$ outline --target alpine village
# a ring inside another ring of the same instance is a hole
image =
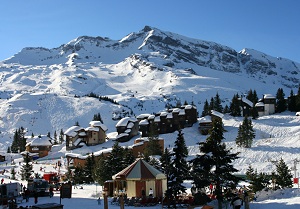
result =
[[[95,188],[94,207],[82,206],[86,208],[153,208],[240,209],[242,204],[247,209],[257,200],[261,192],[274,191],[299,186],[297,171],[299,138],[287,139],[299,134],[300,108],[300,64],[287,59],[273,57],[252,49],[244,49],[239,52],[217,43],[198,40],[146,26],[141,31],[130,34],[118,41],[100,37],[81,36],[57,48],[27,47],[8,59],[0,63],[0,143],[3,150],[0,156],[0,206],[11,209],[63,209],[65,200],[84,202],[84,198],[76,196],[87,187]],[[271,141],[281,146],[267,152]],[[283,129],[284,135],[275,131],[279,126]],[[47,204],[37,203],[45,196]],[[61,203],[50,203],[58,196]],[[254,163],[262,159],[259,169]],[[269,156],[266,161],[261,153]],[[65,209],[74,208],[66,204]],[[294,159],[294,167],[290,167]]]

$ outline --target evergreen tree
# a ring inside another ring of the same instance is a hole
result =
[[[11,153],[10,145],[9,147],[8,145],[7,152],[7,153]]]
[[[101,116],[99,112],[97,115],[96,113],[93,117],[93,121],[100,121],[103,125],[103,121]]]
[[[258,112],[258,111],[255,105],[254,104],[253,102],[253,108],[252,106],[251,113],[252,119],[257,119],[259,115]]]
[[[21,175],[21,179],[24,180],[28,180],[31,176],[33,173],[33,167],[31,161],[31,157],[30,159],[29,153],[26,153],[25,157],[24,158],[24,163],[21,168],[20,171]]]
[[[93,181],[94,183],[93,174],[93,169],[95,165],[95,158],[93,153],[87,157],[85,166],[84,166],[83,170],[84,182],[88,184],[92,183]]]
[[[285,97],[284,99],[285,95],[282,88],[279,88],[276,95],[276,112],[280,113],[285,111],[286,110],[286,106]]]
[[[76,121],[75,124],[75,126],[80,126],[78,121]]]
[[[125,149],[121,147],[117,141],[116,141],[112,148],[112,150],[109,155],[105,157],[103,155],[100,159],[96,164],[95,166],[94,175],[94,180],[98,182],[100,184],[102,184],[107,180],[111,179],[112,176],[125,168],[129,165],[134,162],[134,158],[132,153],[129,149]]]
[[[16,180],[16,174],[15,167],[12,167],[11,170],[10,174],[11,172],[11,178],[12,180]]]
[[[214,105],[213,106],[215,111],[217,111],[221,113],[223,112],[222,102],[218,93],[217,93],[213,100],[214,100]]]
[[[78,166],[76,167],[75,167],[73,179],[75,184],[80,184],[84,183],[84,176],[85,178],[83,168],[79,166]]]
[[[230,111],[230,115],[234,117],[241,116],[240,103],[239,95],[237,94],[235,95],[234,95],[230,104],[230,108],[229,106]]]
[[[64,133],[62,128],[59,135],[59,143],[62,144],[64,140]]]
[[[230,109],[228,105],[226,104],[223,111],[224,114],[229,113],[230,113]]]
[[[16,153],[21,152],[25,150],[26,142],[25,136],[25,132],[23,127],[19,128],[18,130],[16,129],[14,134],[13,141],[11,147],[11,151],[12,153]]]
[[[104,185],[104,183],[106,180],[110,180],[112,176],[111,173],[112,172],[106,172],[109,171],[111,169],[111,165],[110,165],[107,157],[103,157],[105,156],[102,154],[99,159],[96,163],[96,165],[93,174],[93,179],[99,183],[100,185]]]
[[[210,109],[209,104],[207,100],[206,99],[204,105],[203,110],[201,116],[202,117],[209,115],[210,115]]]
[[[161,168],[160,168],[163,173],[168,177],[170,175],[171,165],[171,158],[172,156],[169,150],[167,149],[169,148],[165,148],[165,149],[160,158]]]
[[[236,138],[236,142],[237,146],[246,148],[250,148],[252,145],[253,140],[255,137],[255,132],[254,132],[252,123],[251,119],[248,119],[248,117],[245,117],[242,124],[240,125],[238,130],[238,134]]]
[[[51,133],[49,131],[47,134],[47,137],[51,139]]]
[[[58,144],[57,133],[55,129],[54,133],[54,137],[53,135],[54,139],[54,143],[55,145]]]
[[[149,140],[147,145],[144,150],[144,154],[145,158],[146,158],[152,155],[160,155],[162,154],[161,147],[159,143],[157,128],[157,125],[155,123],[151,123],[150,126],[149,135],[148,140]]]
[[[230,153],[230,150],[226,150],[226,145],[222,142],[224,138],[223,135],[224,130],[222,121],[221,119],[217,119],[213,121],[213,126],[205,142],[200,142],[199,145],[200,153],[203,155],[197,155],[196,158],[191,161],[192,165],[192,174],[194,184],[197,189],[201,189],[208,185],[212,182],[215,186],[215,191],[218,202],[218,208],[221,209],[222,207],[222,187],[235,187],[240,179],[232,174],[238,171],[238,170],[234,168],[232,164],[237,158],[238,153]]]
[[[187,179],[189,175],[189,167],[187,162],[186,159],[188,155],[188,151],[185,142],[182,131],[178,129],[178,135],[174,145],[171,162],[169,174],[168,179],[168,185],[167,192],[166,192],[169,198],[173,198],[177,196],[178,194],[183,193],[184,193],[186,189],[184,185],[183,186],[183,181]]]
[[[293,92],[293,90],[291,90],[290,95],[288,99],[288,110],[292,112],[296,111],[296,97]]]
[[[211,110],[215,110],[214,104],[215,106],[214,98],[212,97],[209,104],[209,112],[210,114]]]
[[[252,102],[254,104],[256,104],[258,102],[258,98],[257,94],[255,90],[253,92],[252,90],[251,88],[248,92],[247,96],[245,97]]]
[[[277,164],[276,165],[276,174],[277,172],[276,179],[276,184],[281,188],[291,188],[293,185],[292,179],[293,175],[292,176],[291,171],[286,164],[282,158],[281,158]]]

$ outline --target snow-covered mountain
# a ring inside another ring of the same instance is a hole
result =
[[[53,49],[26,47],[16,54],[0,63],[0,144],[3,151],[11,143],[14,130],[22,126],[28,130],[28,134],[44,134],[67,129],[77,121],[83,126],[87,126],[94,114],[100,113],[109,133],[115,131],[116,118],[143,113],[152,113],[165,109],[166,104],[174,105],[178,102],[194,102],[201,113],[203,104],[218,92],[225,105],[229,103],[235,93],[244,94],[251,89],[255,89],[259,95],[270,93],[275,95],[278,88],[283,88],[287,96],[293,88],[296,93],[300,78],[300,64],[284,58],[276,58],[252,49],[244,49],[238,52],[231,48],[216,43],[189,38],[173,33],[146,26],[141,31],[129,34],[120,40],[112,40],[108,38],[82,36]],[[107,97],[110,101],[85,96],[91,93]]]

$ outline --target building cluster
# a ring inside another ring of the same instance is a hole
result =
[[[199,120],[199,130],[201,134],[208,134],[208,130],[212,128],[212,123],[215,118],[223,119],[223,114],[216,111],[212,110],[210,115],[197,119],[197,110],[195,106],[191,105],[184,105],[179,108],[174,108],[153,114],[139,114],[136,118],[130,117],[126,117],[120,120],[116,125],[116,130],[118,134],[115,140],[121,142],[129,141],[133,137],[141,133],[141,137],[134,141],[134,143],[131,147],[136,158],[141,152],[142,154],[147,142],[147,137],[161,134],[170,133],[183,128],[191,126]],[[107,132],[107,127],[99,121],[91,121],[88,127],[84,128],[78,125],[73,126],[65,131],[66,150],[70,150],[81,147],[84,145],[91,146],[104,143],[107,139],[106,130]],[[253,105],[253,103],[245,98],[241,98],[240,101],[241,112],[243,116],[250,115],[251,108],[255,106],[258,112],[258,116],[269,115],[275,113],[276,97],[269,94],[266,94],[257,104]],[[47,156],[52,146],[51,139],[46,136],[39,136],[31,139],[26,145],[26,151],[22,154],[30,153],[31,157],[35,158]],[[73,162],[75,158],[79,161],[86,157],[72,156],[68,156]],[[159,139],[162,146],[164,144],[163,139]]]

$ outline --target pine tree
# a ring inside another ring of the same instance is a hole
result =
[[[84,177],[84,172],[82,167],[78,166],[76,167],[75,167],[73,179],[75,184],[81,184],[85,181],[83,181],[85,176]]]
[[[11,178],[12,180],[16,180],[16,174],[15,167],[12,167],[11,170],[10,174],[11,172]]]
[[[64,140],[64,133],[62,128],[59,135],[59,143],[62,144]]]
[[[55,145],[58,144],[57,135],[57,133],[55,129],[54,134],[53,139],[54,137],[54,143]]]
[[[277,172],[276,179],[276,184],[281,188],[291,188],[293,185],[292,179],[293,175],[292,176],[291,171],[286,164],[282,158],[281,158],[276,165],[276,174]]]
[[[238,130],[238,134],[236,138],[236,142],[237,146],[247,148],[251,148],[253,140],[255,137],[255,132],[254,132],[252,123],[251,119],[248,119],[248,117],[245,117],[242,124],[240,125]]]
[[[215,111],[217,111],[221,113],[223,112],[222,102],[218,93],[217,93],[213,100],[214,100],[214,105],[213,106]]]
[[[93,169],[95,165],[95,158],[93,153],[87,157],[85,166],[84,166],[83,170],[84,182],[88,184],[92,183],[93,181],[94,183],[93,174]]]
[[[28,180],[31,176],[33,173],[33,167],[31,161],[31,157],[30,159],[29,153],[26,153],[25,157],[24,158],[24,163],[21,168],[20,171],[21,175],[21,179],[24,180]]]
[[[201,116],[202,117],[209,115],[210,115],[210,110],[208,101],[206,100],[204,104],[203,110]]]
[[[93,116],[93,121],[100,121],[103,125],[103,121],[101,117],[100,113],[96,114]]]
[[[160,158],[161,167],[161,171],[168,177],[170,173],[171,168],[170,164],[171,166],[171,158],[172,156],[168,148],[165,148],[164,152],[163,153]]]
[[[279,88],[276,95],[276,112],[280,113],[285,111],[286,110],[286,106],[285,97],[284,99],[285,95],[282,88]]]
[[[186,189],[184,185],[183,186],[183,181],[188,179],[189,173],[189,167],[187,162],[186,159],[188,155],[188,151],[185,142],[182,131],[178,129],[178,135],[174,145],[171,164],[171,169],[168,178],[168,183],[167,194],[172,195],[172,197],[176,197],[179,193],[184,193]]]
[[[230,104],[230,108],[229,106],[230,111],[230,115],[235,117],[240,116],[241,116],[240,104],[239,95],[237,94],[235,95],[234,95]]]
[[[11,153],[10,145],[9,147],[8,145],[7,152],[7,153]]]
[[[293,92],[293,90],[291,90],[290,95],[288,99],[288,110],[292,112],[296,111],[296,97]]]
[[[156,123],[151,123],[150,126],[148,141],[148,143],[145,149],[144,150],[144,154],[145,158],[147,158],[152,155],[160,155],[162,154],[161,147],[159,143],[157,128],[158,127],[154,124]]]
[[[217,119],[213,121],[213,126],[205,142],[200,142],[199,145],[200,153],[203,155],[197,155],[196,158],[191,161],[192,165],[192,175],[194,184],[197,189],[202,189],[207,186],[212,182],[215,186],[215,191],[218,202],[218,208],[221,209],[222,207],[222,187],[235,187],[240,179],[232,174],[238,171],[238,170],[234,168],[232,164],[237,158],[238,153],[230,153],[230,150],[226,150],[226,145],[222,142],[224,138],[223,135],[224,130],[222,121],[221,119]]]

